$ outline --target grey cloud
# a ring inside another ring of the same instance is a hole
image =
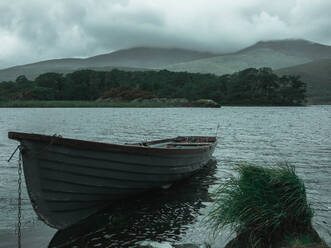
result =
[[[0,50],[0,67],[4,67],[46,59],[66,57],[83,57],[135,46],[149,46],[178,47],[208,51],[225,52],[237,50],[261,40],[291,38],[303,38],[331,45],[331,24],[329,13],[331,6],[331,1],[327,0],[310,1],[306,0],[270,1],[260,0],[238,0],[234,1],[226,0],[181,0],[155,0],[151,1],[143,0],[76,0],[72,1],[60,0],[56,1],[44,0],[18,1],[2,0],[0,4],[0,40],[3,46]]]

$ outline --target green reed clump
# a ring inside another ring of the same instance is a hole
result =
[[[207,217],[207,221],[211,226],[214,232],[219,232],[222,227],[229,227],[232,231],[237,233],[237,239],[245,244],[243,247],[272,247],[272,243],[279,241],[285,237],[285,235],[290,235],[309,232],[311,228],[311,221],[313,214],[312,210],[307,202],[305,187],[303,181],[296,175],[294,167],[286,164],[279,164],[268,168],[249,164],[241,164],[236,167],[239,177],[231,177],[220,185],[213,195],[215,201],[212,209]]]

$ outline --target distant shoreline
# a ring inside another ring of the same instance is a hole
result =
[[[163,102],[159,103],[155,102],[156,103],[146,102],[130,102],[126,101],[110,102],[83,101],[4,101],[0,102],[0,108],[32,108],[36,107],[37,108],[112,108],[128,108],[132,107],[139,108],[144,108],[176,107],[184,107],[180,105],[173,103],[167,103]]]
[[[198,106],[189,106],[181,103],[167,102],[139,102],[121,101],[111,102],[83,101],[0,101],[0,108],[166,108],[189,107],[200,107]],[[248,104],[226,104],[221,106],[238,107],[300,107],[311,106],[309,105],[274,105],[258,104],[254,105]],[[207,107],[199,106],[205,108]]]

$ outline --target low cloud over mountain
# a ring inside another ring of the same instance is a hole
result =
[[[232,52],[261,40],[292,38],[298,37],[326,44],[331,45],[331,24],[329,14],[331,7],[331,1],[327,0],[310,1],[306,0],[293,0],[272,2],[261,0],[241,0],[233,1],[223,0],[219,1],[209,0],[180,1],[174,0],[163,1],[159,0],[148,1],[142,0],[102,0],[94,1],[90,0],[72,1],[60,0],[56,1],[44,0],[18,1],[1,0],[0,5],[0,38],[1,42],[0,53],[0,68],[10,67],[19,64],[25,64],[43,60],[68,57],[81,58],[137,46],[174,47],[219,53]]]

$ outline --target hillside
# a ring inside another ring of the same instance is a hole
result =
[[[301,39],[287,39],[283,40],[263,41],[258,42],[254,45],[244,49],[237,53],[242,54],[252,50],[260,49],[265,48],[280,52],[286,55],[290,56],[305,57],[311,60],[316,60],[326,58],[331,58],[331,46],[329,46],[309,41]]]
[[[89,69],[91,68],[96,69],[100,67],[111,69],[116,68],[127,70],[143,70],[164,67],[171,64],[185,62],[208,57],[217,56],[215,54],[204,52],[200,52],[189,50],[181,49],[137,47],[135,48],[121,50],[106,54],[96,56],[84,59],[72,59],[72,58],[48,60],[35,63],[18,66],[0,70],[0,82],[11,80],[15,80],[18,75],[25,75],[27,78],[32,79],[43,73],[49,72],[68,73],[80,69]]]
[[[141,68],[156,69],[172,64],[184,62],[210,57],[216,56],[217,54],[175,48],[168,49],[166,48],[139,47],[138,47],[129,49],[116,51],[112,53],[108,54],[100,55],[92,57],[85,59],[85,66],[92,66],[96,67],[103,66],[113,66],[132,67]]]
[[[285,68],[275,71],[276,74],[280,75],[291,74],[296,75],[300,75],[302,80],[307,83],[307,93],[308,99],[310,104],[331,104],[331,59],[323,59],[304,64]]]
[[[314,60],[326,58],[331,58],[331,46],[328,46],[303,40],[281,40],[277,41],[273,41],[259,42],[254,45],[234,53],[182,63],[174,64],[164,68],[173,71],[201,72],[202,73],[213,73],[219,75],[232,73],[246,68],[253,67],[257,68],[264,67],[269,67],[275,70],[278,69],[293,66],[310,62]]]
[[[181,63],[165,67],[165,69],[172,71],[179,71],[207,73],[212,73],[218,75],[228,74],[248,68],[252,68],[269,67],[273,69],[277,69],[305,63],[312,61],[305,57],[292,56],[284,54],[274,50],[266,48],[259,48],[254,50],[250,50],[243,53],[232,54],[203,59],[185,63]]]

